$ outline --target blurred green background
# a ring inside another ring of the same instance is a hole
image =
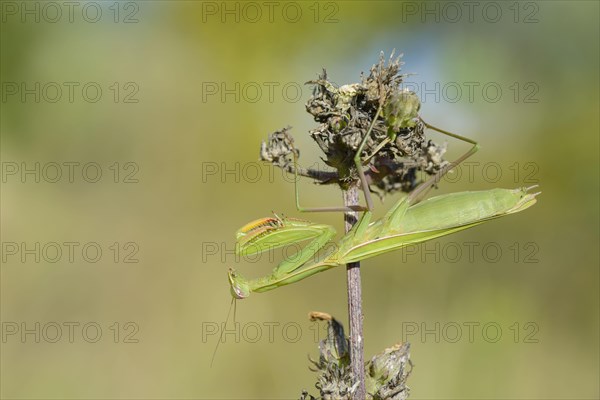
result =
[[[308,370],[307,354],[317,355],[316,337],[324,332],[306,319],[308,311],[327,311],[347,324],[345,272],[334,270],[277,290],[252,296],[236,305],[238,328],[225,336],[211,369],[211,357],[231,300],[225,270],[232,265],[249,277],[268,274],[276,259],[236,260],[232,253],[235,231],[245,223],[276,211],[296,216],[291,183],[280,172],[257,162],[260,142],[274,131],[291,124],[304,165],[321,164],[317,147],[306,133],[316,125],[303,108],[311,90],[302,84],[325,68],[336,84],[356,82],[383,53],[403,52],[407,78],[423,99],[422,116],[431,123],[478,140],[482,146],[469,165],[443,182],[437,192],[541,184],[540,203],[526,212],[435,241],[422,248],[378,257],[362,264],[366,359],[398,341],[409,340],[415,368],[409,380],[413,399],[548,399],[599,398],[598,114],[599,104],[599,2],[475,2],[472,9],[460,2],[221,3],[192,1],[28,3],[3,1],[1,27],[1,156],[2,160],[1,391],[2,398],[166,398],[233,399],[298,398],[303,388],[313,392],[316,375]],[[319,187],[303,180],[303,203],[314,205],[340,204],[341,196],[334,187]],[[449,144],[449,159],[464,151],[467,145],[433,134],[432,139]],[[306,217],[342,228],[341,214],[315,214]],[[382,215],[399,196],[377,203],[377,215]]]

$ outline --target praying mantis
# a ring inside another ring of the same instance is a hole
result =
[[[337,232],[331,226],[299,219],[275,216],[252,221],[238,230],[236,234],[237,250],[239,254],[250,255],[306,241],[311,241],[291,258],[284,260],[267,276],[248,280],[230,267],[228,278],[233,299],[245,299],[252,293],[264,292],[297,282],[324,271],[437,238],[476,226],[485,222],[522,211],[535,204],[538,193],[529,193],[535,186],[525,188],[459,192],[437,196],[419,202],[419,198],[445,174],[478,150],[478,144],[474,141],[428,124],[418,115],[419,103],[414,93],[405,91],[405,97],[402,102],[404,112],[390,122],[390,126],[407,127],[419,120],[428,128],[472,144],[472,148],[456,160],[442,168],[432,177],[401,199],[381,219],[371,222],[373,207],[368,183],[363,170],[363,165],[374,153],[363,158],[362,151],[376,121],[387,113],[380,105],[373,121],[358,147],[353,160],[356,167],[367,206],[304,208],[300,206],[297,174],[295,182],[296,207],[300,211],[363,211],[362,216],[350,231],[337,242],[332,241]],[[316,254],[327,245],[335,243],[335,250],[318,259]],[[390,130],[387,137],[377,146],[376,151],[394,139],[394,131]]]
[[[360,261],[410,245],[423,242],[476,226],[490,220],[522,211],[535,204],[537,193],[528,193],[531,188],[495,189],[483,191],[453,193],[434,197],[417,204],[411,205],[409,196],[398,201],[387,213],[384,217],[374,222],[370,222],[371,212],[367,210],[350,232],[340,239],[334,252],[315,262],[307,262],[336,235],[336,230],[332,226],[297,219],[276,217],[257,220],[238,231],[237,240],[240,250],[252,254],[310,239],[310,243],[297,253],[292,259],[283,261],[266,277],[250,280],[245,279],[231,268],[228,274],[232,295],[237,299],[244,299],[254,292],[259,293],[297,282],[323,271],[350,263]]]

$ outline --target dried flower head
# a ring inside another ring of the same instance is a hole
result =
[[[307,391],[303,392],[300,400],[352,399],[358,383],[354,381],[349,363],[348,340],[345,335],[343,326],[329,314],[320,312],[311,312],[308,317],[313,321],[326,321],[328,325],[327,337],[319,343],[319,360],[315,361],[309,358],[315,368],[310,368],[319,374],[315,387],[319,390],[319,397],[310,396]],[[365,365],[367,400],[381,400],[385,399],[404,400],[408,399],[409,391],[406,382],[412,368],[409,350],[411,346],[407,343],[394,345],[375,356]]]
[[[417,172],[422,171],[430,175],[434,174],[447,164],[443,157],[445,146],[439,146],[425,138],[424,125],[417,114],[421,104],[416,94],[401,87],[405,75],[400,74],[401,58],[390,57],[387,63],[382,54],[378,63],[372,67],[368,76],[362,76],[360,83],[347,84],[337,88],[328,78],[325,69],[317,79],[306,83],[313,86],[313,93],[305,107],[319,125],[309,132],[325,155],[324,162],[337,172],[335,182],[344,190],[358,181],[358,175],[353,160],[360,144],[371,126],[371,133],[361,153],[361,157],[370,185],[380,196],[398,191],[410,192],[417,184]],[[286,151],[290,154],[295,151],[293,144],[281,136],[279,131],[270,136],[268,142],[263,142],[261,149],[261,159],[271,162],[280,167],[289,169],[294,157],[285,156]],[[333,183],[332,179],[319,183]]]

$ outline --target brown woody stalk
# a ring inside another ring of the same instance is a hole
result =
[[[360,262],[348,263],[346,267],[347,275],[348,309],[350,333],[350,362],[352,373],[355,378],[358,382],[358,386],[354,395],[354,399],[366,399],[366,393],[365,383],[364,354],[363,323],[362,304],[362,291],[360,269]],[[359,195],[359,191],[356,186],[352,186],[347,190],[343,191],[344,205],[349,206],[358,205]],[[345,228],[347,234],[357,222],[358,213],[354,212],[348,212],[344,214]]]

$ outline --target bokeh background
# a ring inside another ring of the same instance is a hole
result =
[[[172,1],[52,3],[3,1],[1,28],[1,156],[2,160],[1,393],[3,398],[152,398],[237,399],[298,398],[303,388],[315,393],[307,355],[317,356],[316,335],[323,338],[323,329],[306,320],[308,311],[327,311],[347,324],[345,271],[334,270],[277,290],[253,296],[237,304],[236,322],[209,367],[220,329],[231,303],[225,270],[232,265],[249,277],[267,274],[280,256],[237,260],[232,254],[235,230],[252,219],[270,215],[272,210],[295,216],[292,183],[278,171],[258,163],[259,146],[269,133],[291,124],[304,165],[321,164],[317,147],[306,133],[315,125],[303,107],[311,92],[304,84],[325,68],[337,84],[356,82],[383,53],[404,52],[404,72],[423,100],[422,115],[429,122],[480,141],[481,149],[466,167],[443,181],[437,193],[541,184],[540,203],[525,212],[429,243],[426,247],[380,256],[363,264],[366,359],[398,341],[410,340],[414,369],[409,381],[414,399],[590,399],[599,397],[599,285],[598,216],[599,2],[476,2],[471,10],[461,2],[333,2],[261,3]],[[301,181],[304,204],[331,205],[342,201],[338,190]],[[467,145],[433,134],[434,141],[448,142],[450,159],[465,151]],[[340,214],[315,214],[306,217],[343,228]],[[377,203],[376,215],[382,215],[399,196]]]

